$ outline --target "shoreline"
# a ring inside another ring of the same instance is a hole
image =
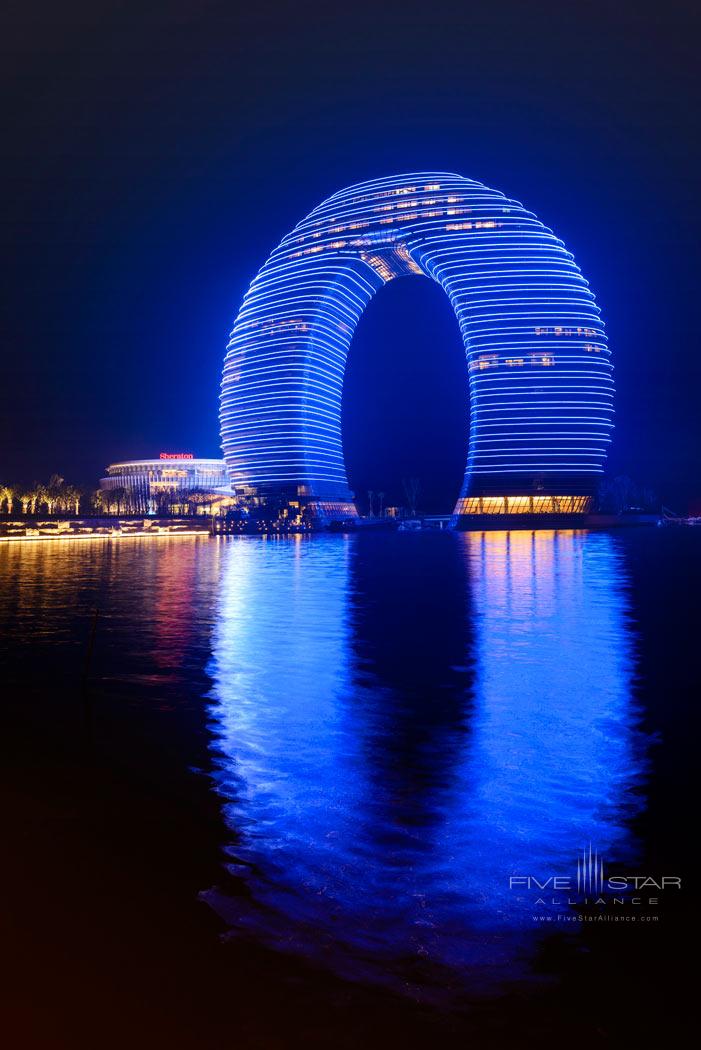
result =
[[[271,536],[275,538],[305,536],[332,535],[341,536],[356,535],[366,530],[337,531],[328,529],[302,532],[271,530],[215,535],[204,529],[188,530],[160,531],[155,530],[101,533],[74,533],[66,532],[31,535],[0,536],[0,544],[32,543],[98,540],[103,541],[137,539],[169,539],[183,537],[191,538],[224,539],[247,537],[259,538]],[[629,528],[641,528],[638,523],[627,523],[600,525],[588,524],[574,525],[562,524],[505,526],[488,524],[445,530],[426,528],[415,531],[420,532],[455,532],[460,533],[475,532],[479,533],[496,532],[598,532]]]
[[[210,533],[205,530],[192,530],[162,531],[145,531],[98,533],[73,533],[65,532],[50,534],[11,536],[0,536],[0,543],[40,542],[47,541],[51,542],[81,540],[104,540],[149,539],[184,537],[201,537],[210,538]]]
[[[0,544],[5,543],[99,539],[155,538],[185,536],[200,536],[211,538],[238,536],[345,535],[377,531],[455,531],[459,532],[564,531],[607,531],[612,529],[650,527],[657,525],[660,520],[657,515],[636,515],[624,516],[590,514],[577,518],[566,514],[559,519],[553,515],[536,516],[530,515],[485,515],[479,519],[467,517],[455,521],[449,516],[432,515],[416,519],[416,528],[401,529],[401,522],[360,519],[348,528],[329,526],[306,529],[288,528],[272,528],[260,529],[246,528],[216,529],[212,518],[207,517],[202,524],[186,519],[116,518],[113,526],[102,519],[81,518],[23,522],[0,522]],[[9,525],[14,531],[6,531]]]

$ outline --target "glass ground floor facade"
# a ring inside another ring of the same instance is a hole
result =
[[[473,515],[521,515],[584,514],[591,512],[592,496],[520,495],[503,496],[466,497],[459,500],[454,511],[458,516]]]

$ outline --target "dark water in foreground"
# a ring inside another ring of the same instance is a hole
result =
[[[18,980],[13,1003],[27,1045],[109,1045],[121,1043],[202,1046],[380,1045],[384,1042],[495,1045],[633,1045],[637,1031],[673,1032],[683,1012],[681,947],[694,906],[689,877],[689,789],[698,662],[694,581],[701,540],[692,530],[633,530],[608,533],[385,534],[313,538],[94,542],[0,545],[3,702],[9,758],[3,780],[10,852],[5,900],[12,902],[6,956]],[[576,892],[577,864],[590,847],[603,859],[604,875],[684,876],[684,888]],[[85,666],[93,610],[99,609],[94,649]],[[571,880],[566,892],[553,892],[554,879]]]

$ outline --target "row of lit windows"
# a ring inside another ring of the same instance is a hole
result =
[[[152,486],[177,484],[182,486],[185,480],[190,487],[212,485],[221,485],[226,483],[227,477],[225,470],[214,473],[193,473],[172,470],[159,473],[150,471],[146,472],[125,471],[118,474],[108,474],[106,480],[112,488],[120,484],[130,485],[136,483],[144,483]]]
[[[164,472],[161,476],[152,473],[142,474],[126,473],[122,475],[108,475],[106,480],[112,485],[123,483],[128,484],[143,482],[151,485],[168,484],[181,484],[185,481],[192,485],[219,484],[226,483],[226,474],[223,472],[215,474],[189,474],[174,472]]]
[[[324,210],[331,211],[335,205],[344,209],[357,209],[360,205],[390,198],[398,198],[425,193],[448,192],[452,194],[459,192],[455,187],[445,188],[440,181],[406,186],[400,184],[387,189],[373,188],[382,184],[378,181],[374,185],[370,184],[365,192],[358,195],[353,192],[353,188],[335,194],[320,206],[316,213]],[[498,192],[489,190],[479,183],[457,177],[451,176],[450,183],[461,182],[460,190],[464,193],[467,191],[479,197],[497,198],[511,204]],[[336,216],[332,216],[325,221],[335,221]],[[323,220],[317,220],[316,225],[321,225]],[[456,200],[461,198],[454,196],[450,199]]]
[[[238,333],[246,328],[253,329],[260,328],[261,332],[286,331],[298,331],[306,334],[310,329],[310,324],[300,319],[273,319],[261,321],[254,320],[237,325]],[[567,329],[547,329],[535,327],[534,331],[537,336],[546,333],[569,336],[596,335],[595,330],[587,328]],[[414,262],[405,245],[399,245],[395,250],[397,255],[405,262],[412,272],[419,274],[423,273],[420,266]],[[380,272],[378,265],[382,260],[381,256],[362,253],[361,258]],[[590,343],[584,343],[582,349],[588,352],[600,353],[600,348]],[[396,274],[389,266],[385,265],[386,273],[381,274],[386,281]],[[348,326],[342,322],[337,325],[341,331],[348,331]],[[328,247],[344,247],[346,242],[337,242]],[[320,247],[309,251],[321,251]]]
[[[567,328],[560,326],[556,326],[552,328],[546,327],[535,327],[534,331],[536,335],[548,335],[552,334],[556,336],[583,336],[592,337],[598,334],[596,330],[587,327]]]
[[[473,208],[467,207],[457,208],[449,207],[434,210],[417,212],[386,217],[375,221],[382,225],[418,218],[438,218],[444,215],[453,217],[472,213]],[[373,226],[373,221],[356,221],[340,225],[333,225],[324,230],[314,231],[311,236],[315,239],[322,237],[324,232],[332,235],[354,230],[365,229]],[[493,220],[476,220],[473,224],[449,225],[445,228],[450,230],[490,228],[501,227],[503,223],[497,223]],[[424,207],[437,202],[431,201],[414,201],[396,206],[401,208],[418,207]],[[296,238],[295,243],[302,244],[306,239],[306,235]]]
[[[398,187],[390,190],[380,191],[370,194],[353,198],[351,202],[354,205],[371,200],[396,196],[400,196],[417,193],[420,188],[416,186]],[[422,189],[427,192],[435,192],[441,189],[440,184],[434,183],[422,186]]]
[[[366,240],[357,239],[349,241],[344,240],[315,245],[289,254],[288,259],[295,259],[329,250],[337,250],[349,247],[361,247],[371,243]],[[493,220],[479,220],[474,222],[454,223],[447,223],[444,228],[448,232],[467,230],[493,229],[503,228],[503,223],[499,223]],[[443,213],[439,211],[432,212],[410,213],[392,218],[379,220],[380,224],[412,221],[418,219],[440,217]],[[348,227],[339,227],[328,232],[339,232],[343,229],[355,229],[369,226],[371,223],[353,224]],[[462,214],[462,209],[448,209],[447,215]]]
[[[468,367],[470,371],[481,370],[500,367],[500,363],[510,367],[516,367],[523,366],[526,362],[523,357],[513,357],[505,358],[501,363],[497,354],[482,354],[477,359],[470,362]],[[555,359],[552,355],[541,353],[533,353],[529,355],[529,363],[533,366],[537,366],[548,367],[554,365]]]
[[[464,203],[464,198],[455,195],[442,198],[424,198],[420,200],[404,201],[393,204],[381,205],[371,209],[375,213],[388,213],[411,208],[441,206],[442,210],[433,214],[443,214],[444,205],[452,205]],[[369,222],[358,220],[349,225],[326,225],[339,222],[337,215],[316,221],[313,225],[316,231],[311,234],[316,238],[320,237],[324,231],[322,227],[327,227],[327,232],[333,233],[342,232],[348,229],[363,228],[371,224]],[[470,206],[459,209],[448,208],[447,214],[451,215],[471,213],[474,209]],[[482,209],[494,210],[494,203],[478,205]],[[295,243],[302,243],[309,234],[304,234],[295,239]],[[500,207],[500,211],[505,214],[510,214],[512,210],[510,207]],[[359,200],[367,200],[370,198],[362,198]]]
[[[447,224],[445,228],[448,231],[468,230],[477,229],[489,229],[502,228],[504,224],[491,220],[479,221]]]
[[[389,190],[377,192],[353,198],[345,203],[349,206],[355,206],[361,203],[379,199],[397,196],[403,196],[420,192],[420,188],[416,186],[409,187],[400,187]],[[430,184],[423,187],[424,191],[431,192],[440,191],[440,184]],[[332,222],[336,220],[336,216],[332,216],[330,220],[326,220]],[[322,221],[318,221],[315,225],[322,225]]]
[[[457,196],[449,196],[446,198],[425,198],[421,200],[403,201],[396,204],[381,205],[372,210],[377,213],[385,213],[394,211],[398,209],[404,209],[421,206],[431,206],[439,204],[454,204],[460,202],[461,198]]]
[[[407,202],[396,207],[399,208],[421,208],[422,210],[412,214],[407,217],[433,218],[444,216],[452,217],[470,214],[475,210],[470,207],[440,207],[430,211],[423,210],[430,206],[443,203],[438,200],[427,199],[421,202],[417,201]],[[316,240],[324,235],[344,233],[350,230],[366,229],[378,223],[382,225],[405,220],[407,216],[395,214],[372,220],[357,220],[340,225],[332,225],[312,232],[311,237]],[[293,243],[302,244],[308,239],[309,234],[305,233],[295,238]],[[396,211],[392,205],[388,207],[373,209],[377,212]],[[488,228],[490,220],[475,220]],[[459,202],[460,198],[447,198],[445,202]],[[511,212],[511,208],[502,208],[501,210],[505,215]],[[317,226],[326,225],[317,222]]]
[[[309,324],[299,319],[283,319],[281,320],[276,319],[260,322],[253,322],[247,327],[256,327],[260,324],[261,331],[265,332],[281,330],[307,332],[309,331]]]
[[[188,478],[215,477],[219,474],[224,475],[226,471],[226,466],[214,467],[209,470],[200,468],[174,467],[170,469],[161,467],[126,466],[124,467],[107,467],[107,476],[111,478],[131,477],[154,478],[160,478],[173,475],[179,478]]]
[[[483,514],[487,515],[502,514],[584,514],[589,512],[591,505],[591,496],[529,496],[468,497],[460,499],[455,509],[455,513],[460,515]]]

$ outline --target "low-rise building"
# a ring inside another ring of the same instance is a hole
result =
[[[104,492],[103,503],[111,510],[121,513],[145,514],[182,513],[212,513],[232,503],[231,489],[224,460],[196,458],[193,453],[179,453],[161,452],[158,458],[120,462],[108,465],[105,476],[100,480],[100,490]]]

